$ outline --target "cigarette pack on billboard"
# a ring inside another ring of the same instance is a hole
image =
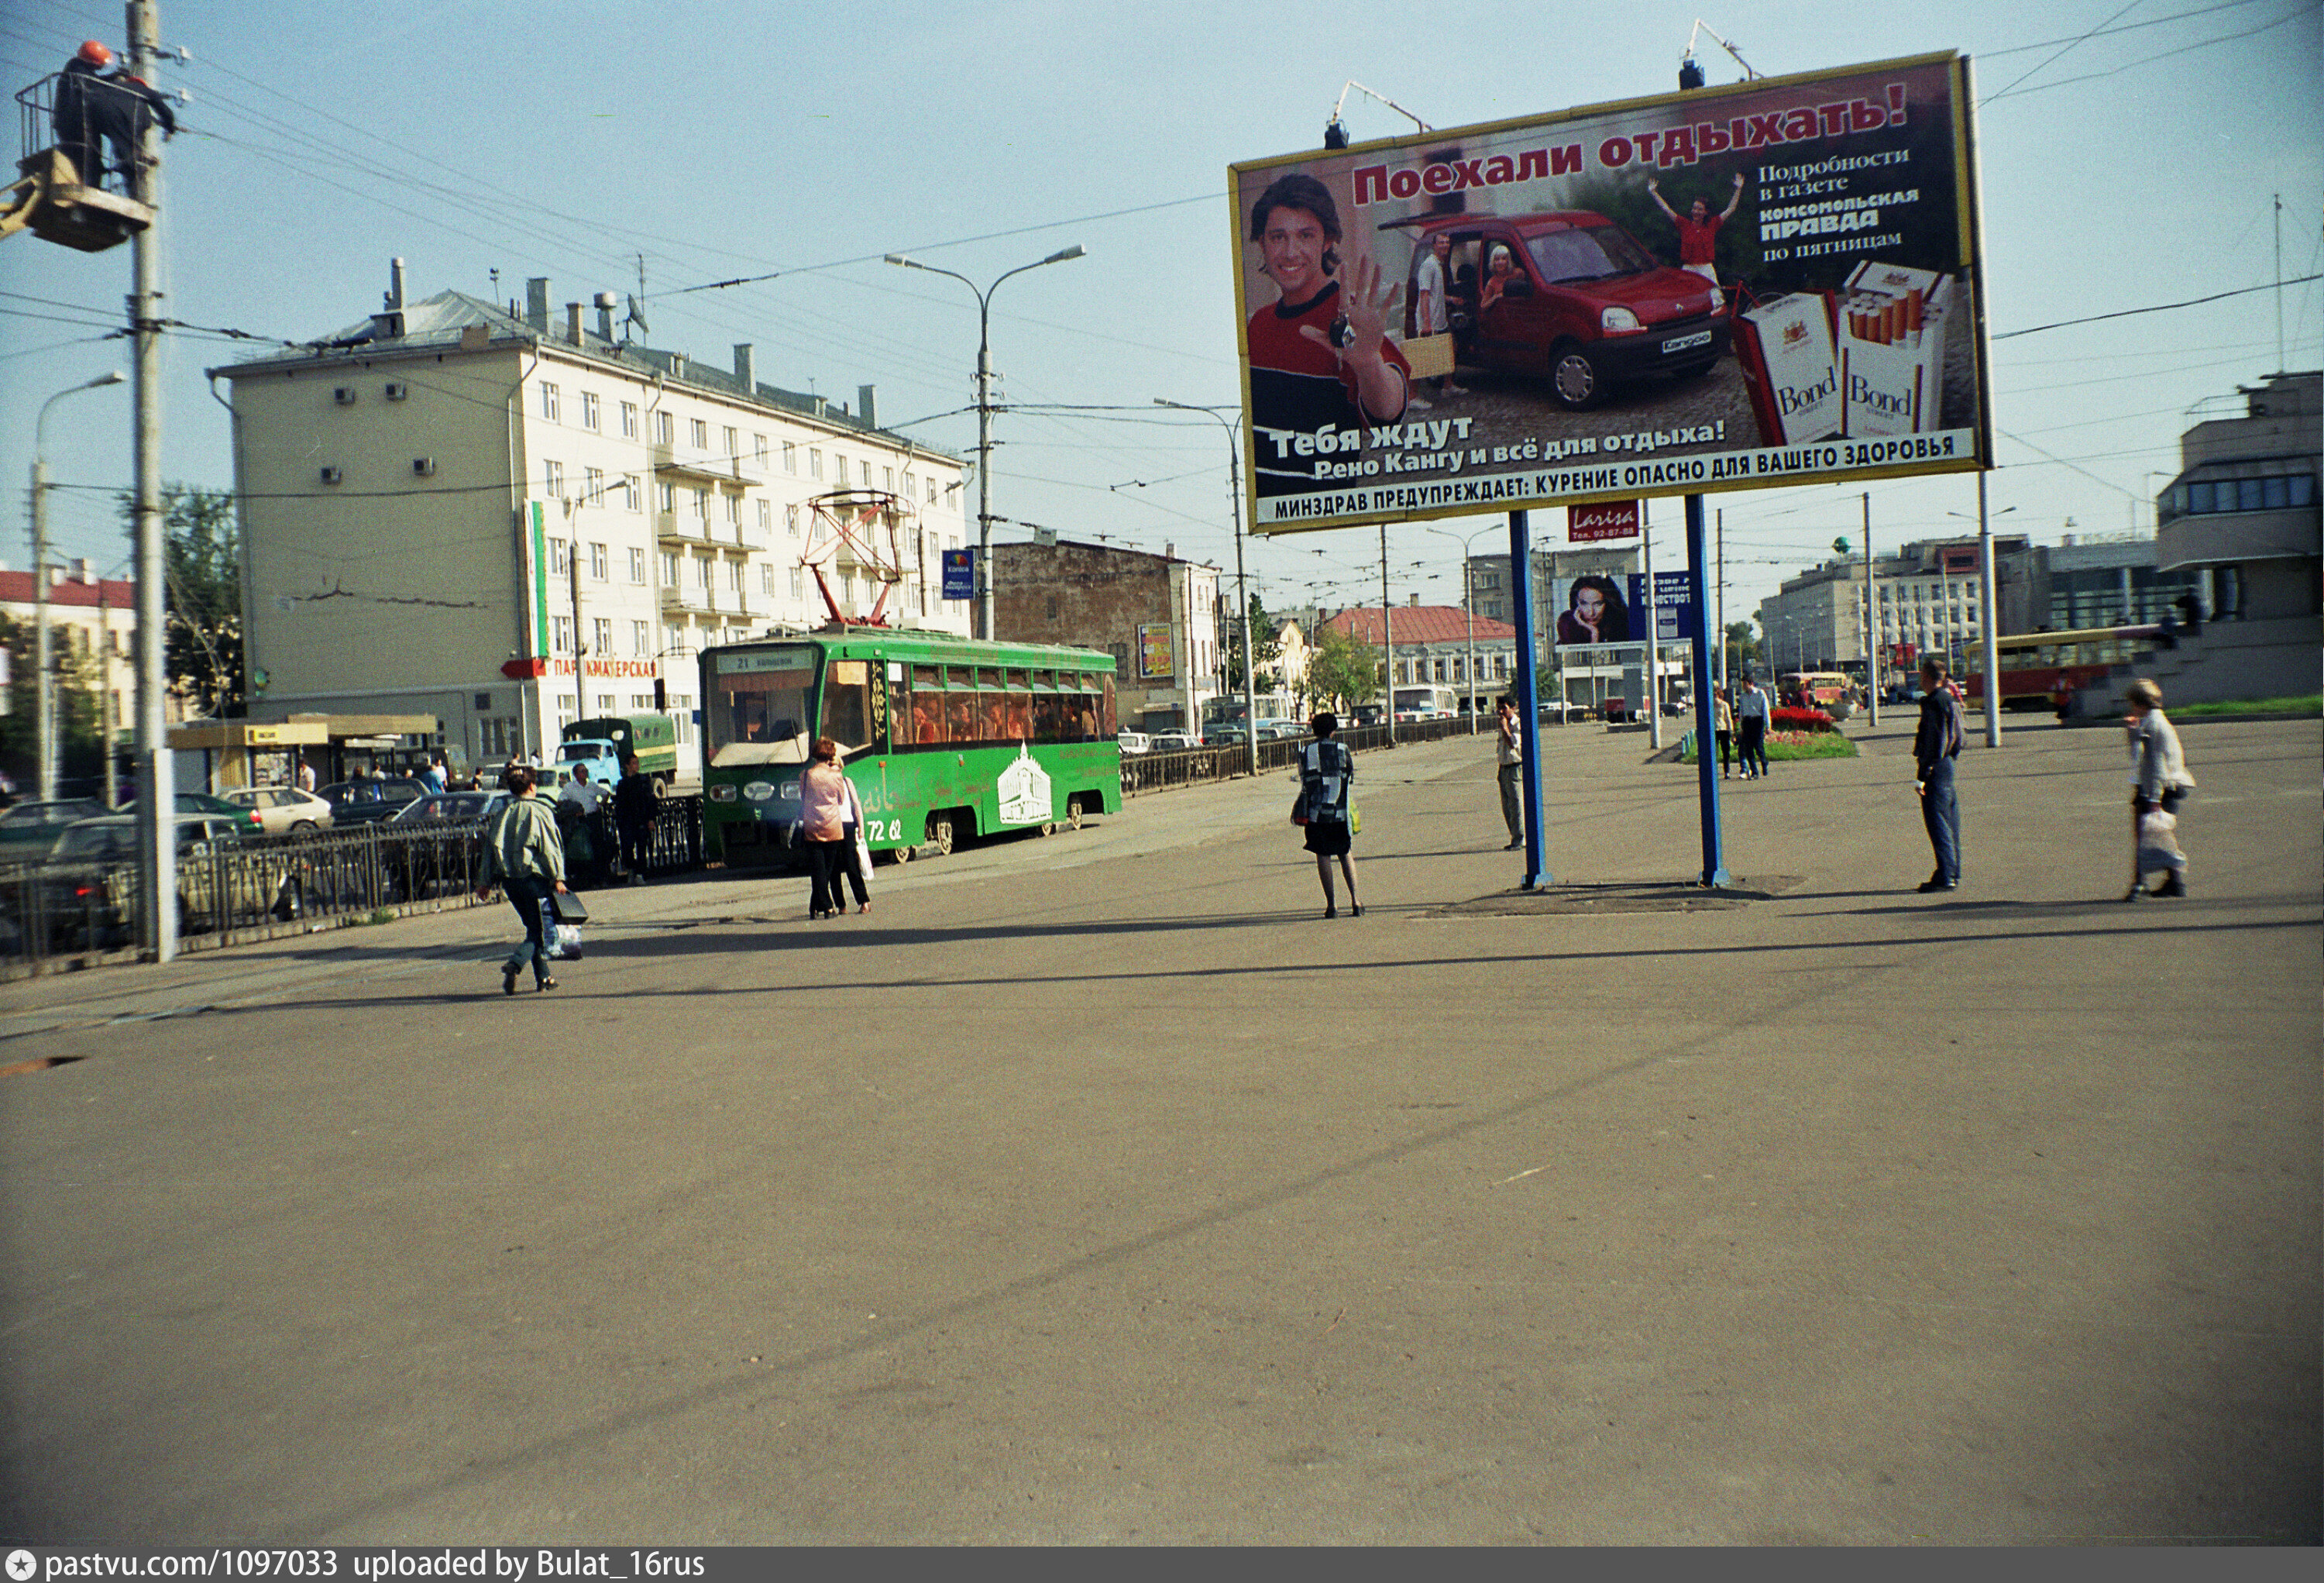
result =
[[[1934,427],[1943,369],[1944,329],[1954,297],[1949,277],[1938,272],[1868,261],[1850,274],[1841,294],[1837,324],[1846,435],[1858,438],[1915,433]]]
[[[1843,415],[1831,301],[1820,292],[1800,292],[1786,295],[1737,315],[1735,341],[1738,363],[1765,446],[1799,445],[1831,437],[1841,432]]]

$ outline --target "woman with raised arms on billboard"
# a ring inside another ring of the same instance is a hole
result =
[[[1322,181],[1297,171],[1274,181],[1252,207],[1250,236],[1261,248],[1261,267],[1280,293],[1279,301],[1253,313],[1246,326],[1259,493],[1285,493],[1313,481],[1316,458],[1270,437],[1399,422],[1404,415],[1409,387],[1408,365],[1386,335],[1388,310],[1402,285],[1383,285],[1378,262],[1364,255],[1355,255],[1345,290],[1337,277],[1342,233],[1336,203]]]
[[[1599,574],[1574,579],[1569,593],[1569,609],[1557,617],[1557,642],[1563,646],[1622,643],[1629,640],[1627,606],[1612,579]]]

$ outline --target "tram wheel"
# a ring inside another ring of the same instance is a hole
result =
[[[954,849],[954,838],[952,816],[949,812],[929,814],[927,826],[927,847],[936,856],[949,856]]]
[[[1082,800],[1077,796],[1069,800],[1067,811],[1070,829],[1078,831],[1084,827],[1084,810]]]

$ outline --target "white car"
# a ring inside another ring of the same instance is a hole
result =
[[[263,832],[269,835],[307,835],[333,827],[333,806],[326,800],[295,788],[263,786],[228,790],[222,794],[225,801],[256,811]]]
[[[1117,742],[1120,752],[1125,754],[1143,754],[1151,751],[1152,743],[1145,734],[1128,730],[1118,732]]]
[[[1152,752],[1168,752],[1190,750],[1200,746],[1201,743],[1190,734],[1181,731],[1167,731],[1151,734],[1149,740]]]

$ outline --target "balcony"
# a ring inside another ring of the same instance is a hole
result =
[[[763,596],[754,597],[730,588],[703,588],[699,583],[689,581],[677,586],[665,586],[660,592],[660,606],[664,616],[690,616],[750,618],[756,605],[762,614],[768,602]]]
[[[770,473],[770,458],[767,455],[755,453],[738,453],[733,458],[733,477],[748,486],[764,485]]]
[[[734,475],[732,460],[722,452],[673,440],[654,442],[651,447],[653,467],[658,474],[683,475],[706,480],[733,480]]]
[[[659,512],[656,517],[657,537],[663,541],[694,544],[706,543],[707,524],[702,518],[680,512]]]

